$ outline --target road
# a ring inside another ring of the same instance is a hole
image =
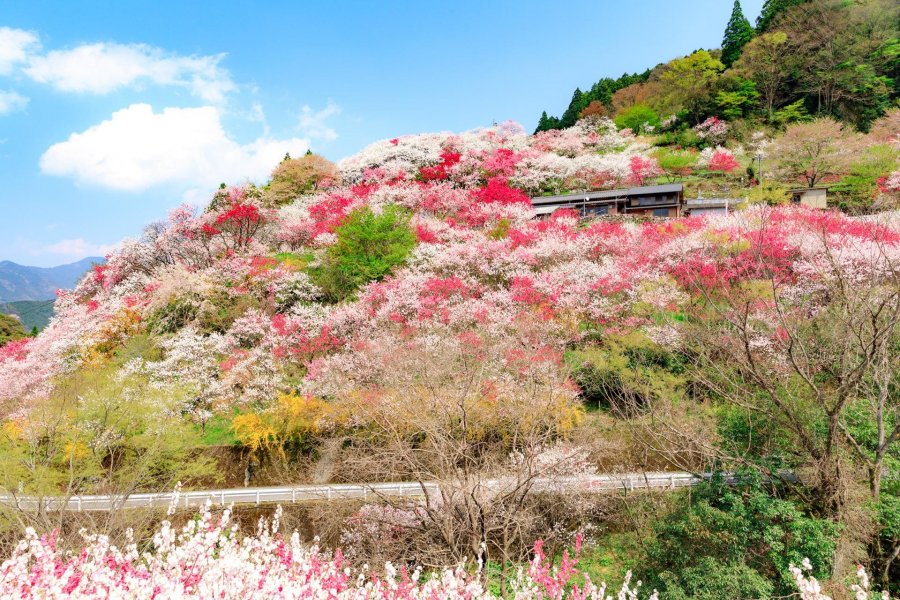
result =
[[[419,497],[437,492],[438,486],[436,482],[390,482],[365,484],[324,484],[281,487],[255,487],[177,492],[177,504],[179,508],[200,507],[209,500],[218,505],[253,505],[377,498],[381,496]],[[545,478],[534,480],[534,490],[541,491],[595,493],[615,490],[672,489],[696,485],[709,477],[683,472],[655,472],[594,475],[588,476]],[[12,495],[0,495],[0,504],[14,506],[20,510],[71,511],[107,511],[127,508],[169,507],[176,498],[176,491],[161,493],[139,493],[126,496],[88,495],[42,498]],[[485,488],[500,488],[509,483],[500,479],[484,481]]]

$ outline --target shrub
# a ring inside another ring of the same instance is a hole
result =
[[[601,345],[572,352],[568,358],[573,367],[575,378],[581,388],[585,400],[602,408],[607,408],[618,414],[632,415],[651,406],[658,400],[682,396],[685,384],[683,366],[679,358],[639,333],[634,333],[624,336],[607,336]]]
[[[168,303],[155,311],[149,318],[147,325],[149,331],[161,334],[174,333],[193,321],[199,315],[199,300],[190,296],[171,298]]]
[[[326,299],[332,302],[338,302],[352,297],[359,288],[368,282],[380,280],[390,273],[393,268],[403,263],[416,242],[416,236],[409,224],[410,214],[399,206],[389,205],[378,215],[366,206],[351,212],[346,221],[336,229],[337,241],[327,249],[321,265],[311,270],[312,280],[321,288]]]
[[[661,588],[665,590],[665,597],[669,600],[718,600],[723,598],[742,599],[771,598],[774,586],[758,572],[744,564],[738,563],[726,563],[714,557],[702,557],[696,566],[684,568],[678,575],[668,571],[659,575],[659,579],[662,583]]]
[[[789,594],[793,587],[793,578],[789,569],[791,564],[799,564],[808,556],[816,576],[828,575],[838,527],[832,522],[807,516],[793,502],[777,498],[766,491],[755,476],[746,474],[742,485],[730,486],[721,477],[695,489],[693,500],[658,522],[655,528],[656,540],[647,547],[644,566],[650,587],[659,589],[664,597],[716,597],[768,597],[769,594],[753,595],[768,585],[780,594]],[[748,596],[727,594],[709,595],[710,581],[716,586],[716,577],[704,583],[709,573],[708,568],[721,575],[721,583],[735,590],[757,590]]]
[[[636,104],[618,114],[614,121],[617,127],[622,128],[628,128],[637,133],[660,126],[660,119],[658,114],[651,107],[641,104]]]
[[[272,177],[269,187],[269,193],[276,205],[286,204],[301,196],[331,185],[339,181],[340,175],[335,165],[324,158],[314,154],[308,154],[298,159],[285,158],[275,169],[272,173]]]
[[[867,148],[859,159],[850,164],[849,173],[836,185],[832,186],[831,191],[839,196],[842,207],[847,208],[864,210],[870,207],[881,191],[879,187],[879,180],[896,168],[899,152],[888,145],[878,145]]]

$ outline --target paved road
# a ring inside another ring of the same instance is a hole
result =
[[[438,486],[433,482],[396,482],[392,483],[303,485],[287,487],[256,487],[180,492],[178,496],[178,507],[198,507],[210,500],[215,504],[266,504],[376,498],[380,496],[405,496],[414,497],[437,492]],[[596,493],[613,490],[672,489],[695,485],[710,477],[681,472],[657,472],[653,473],[631,473],[537,479],[534,483],[534,489],[540,491]],[[160,493],[141,493],[124,496],[85,495],[68,497],[36,497],[0,495],[0,503],[15,506],[23,510],[107,511],[121,508],[166,507],[171,506],[176,492]],[[502,480],[489,480],[484,483],[487,488],[502,488],[510,482]]]

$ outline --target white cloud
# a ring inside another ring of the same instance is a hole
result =
[[[94,244],[87,241],[82,238],[65,239],[50,245],[43,247],[43,253],[63,256],[75,260],[91,256],[105,256],[116,249],[120,243],[112,244]]]
[[[315,111],[308,105],[304,105],[299,120],[299,127],[301,132],[306,136],[313,139],[322,139],[328,141],[333,141],[338,137],[336,131],[325,123],[329,118],[340,114],[341,110],[339,106],[333,102],[329,101],[325,108],[319,111]]]
[[[27,31],[5,27],[0,27],[0,75],[7,75],[11,73],[14,66],[27,60],[30,53],[39,47],[39,43],[37,35]]]
[[[12,90],[6,91],[0,90],[0,116],[4,116],[9,114],[18,110],[24,109],[29,100],[27,97],[23,96]]]
[[[199,187],[213,186],[223,181],[233,182],[245,178],[257,181],[264,180],[287,151],[298,157],[310,146],[306,139],[294,138],[279,140],[264,136],[251,143],[242,145],[228,137],[223,128],[219,109],[212,106],[193,108],[166,108],[157,114],[149,104],[135,104],[114,113],[110,118],[50,147],[40,158],[41,169],[45,174],[71,177],[80,183],[128,191],[140,191],[159,184],[176,183]]]
[[[52,51],[43,56],[33,57],[24,71],[33,80],[51,85],[60,91],[103,94],[125,87],[134,87],[148,82],[159,85],[184,87],[194,95],[208,102],[221,102],[228,93],[236,89],[229,72],[220,66],[225,54],[209,56],[179,56],[148,45],[138,44],[95,43],[78,46],[72,49]]]

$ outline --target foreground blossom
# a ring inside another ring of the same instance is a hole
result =
[[[161,522],[148,549],[141,551],[136,543],[129,543],[123,548],[114,547],[106,536],[85,534],[85,547],[75,555],[57,549],[55,534],[39,535],[30,527],[10,558],[0,565],[0,598],[143,599],[183,599],[304,598],[410,600],[490,599],[495,597],[481,583],[480,568],[468,564],[427,572],[386,564],[382,573],[352,570],[339,549],[331,554],[314,545],[303,545],[297,532],[286,538],[279,533],[280,506],[270,524],[262,518],[254,535],[242,535],[231,519],[230,508],[215,517],[209,504],[179,530],[168,520]],[[545,555],[541,541],[535,543],[532,562],[520,569],[510,585],[510,597],[520,600],[612,600],[605,584],[596,586],[587,574],[578,570],[577,558],[582,538],[577,538],[574,558],[566,552],[556,564]],[[805,559],[802,568],[790,567],[802,600],[831,600],[817,580],[804,574],[811,567]],[[658,600],[657,592],[641,593],[641,582],[633,582],[629,571],[615,596],[616,600]],[[889,599],[889,594],[870,591],[867,573],[860,566],[856,583],[849,587],[857,600]]]
[[[30,528],[12,556],[0,566],[0,598],[37,598],[214,598],[218,599],[273,598],[389,599],[398,600],[431,599],[476,599],[494,597],[481,585],[478,569],[461,566],[428,573],[385,565],[383,575],[351,570],[340,551],[330,554],[314,546],[304,546],[296,532],[287,539],[278,534],[280,507],[270,525],[261,519],[255,535],[242,536],[230,520],[231,510],[225,510],[217,519],[208,505],[202,513],[178,530],[165,520],[154,535],[151,548],[141,553],[134,542],[121,549],[114,546],[106,536],[85,535],[85,546],[76,556],[58,551],[54,535],[40,536]],[[586,575],[578,585],[576,560],[565,555],[558,566],[552,566],[537,542],[534,559],[511,583],[514,599],[609,599],[605,585],[595,586]],[[617,596],[621,600],[638,600],[639,582],[632,587],[630,572]]]

